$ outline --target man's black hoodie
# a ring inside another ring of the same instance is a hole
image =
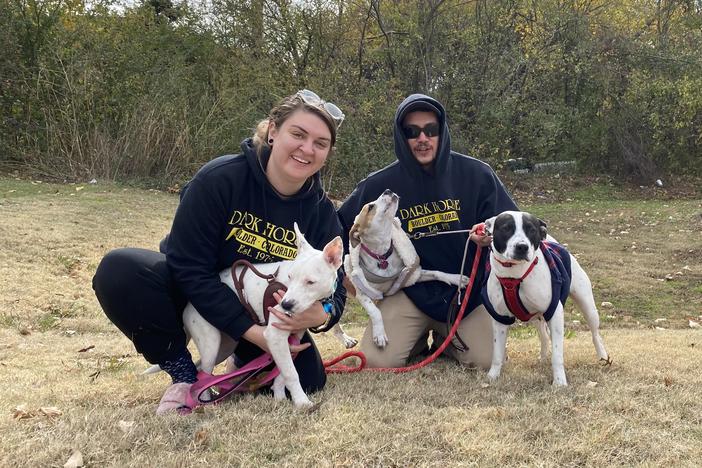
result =
[[[398,214],[405,232],[410,234],[449,231],[467,229],[503,211],[518,209],[503,185],[489,165],[476,159],[451,151],[451,141],[444,108],[439,102],[426,95],[414,94],[405,99],[397,109],[394,124],[394,144],[397,161],[370,175],[360,183],[338,211],[346,235],[345,240],[356,216],[364,204],[377,198],[387,188],[400,196]],[[436,158],[430,170],[424,169],[415,158],[402,131],[402,121],[407,114],[420,104],[436,109],[441,130]],[[423,268],[451,273],[459,273],[467,233],[442,235],[413,240]],[[449,305],[456,287],[435,281],[414,284],[403,290],[417,307],[432,318],[443,322],[447,322]],[[469,275],[476,249],[476,245],[471,242],[463,273]],[[481,303],[478,285],[471,291],[468,312]],[[477,276],[480,281],[484,268],[482,264]]]

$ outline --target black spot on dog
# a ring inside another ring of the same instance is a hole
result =
[[[514,235],[516,228],[515,221],[511,214],[502,214],[498,215],[494,222],[492,231],[494,248],[500,253],[504,253],[506,249],[508,240]]]
[[[540,242],[546,238],[546,224],[538,218],[528,213],[523,213],[522,218],[523,229],[525,234],[535,249],[538,249]]]

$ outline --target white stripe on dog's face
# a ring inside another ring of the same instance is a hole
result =
[[[535,217],[528,213],[513,211],[506,211],[497,216],[492,227],[493,243],[493,247],[496,252],[506,259],[517,261],[524,261],[528,262],[532,261],[541,240],[540,221]]]

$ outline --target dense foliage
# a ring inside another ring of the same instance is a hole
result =
[[[522,157],[534,161],[576,160],[581,171],[600,172],[651,180],[663,172],[702,174],[702,2],[698,0],[423,0],[212,0],[207,3],[174,4],[169,0],[148,0],[125,7],[114,0],[85,4],[78,0],[0,0],[0,163],[5,167],[22,167],[41,175],[71,179],[102,178],[149,181],[164,186],[185,179],[203,162],[219,154],[238,151],[239,143],[279,98],[305,86],[339,105],[347,114],[335,155],[324,174],[328,188],[343,194],[368,173],[393,160],[391,123],[397,103],[410,92],[426,92],[440,99],[448,109],[454,148],[500,166],[508,159]]]

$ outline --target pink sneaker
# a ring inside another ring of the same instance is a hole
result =
[[[186,409],[187,409],[189,413],[190,408],[187,403],[190,390],[192,384],[182,382],[173,384],[167,388],[157,407],[156,412],[157,415],[163,415],[171,412]]]

